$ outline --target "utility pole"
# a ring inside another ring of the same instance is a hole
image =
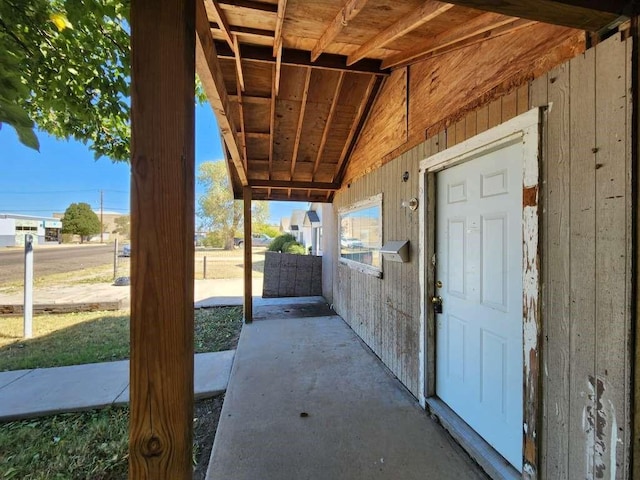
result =
[[[100,242],[104,244],[103,232],[104,228],[103,219],[103,190],[100,190]]]

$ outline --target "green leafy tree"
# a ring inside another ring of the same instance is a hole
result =
[[[62,233],[79,235],[81,238],[81,243],[90,236],[100,233],[101,224],[99,219],[88,203],[72,203],[66,210],[62,219]]]
[[[130,235],[130,215],[122,215],[114,219],[114,223],[116,227],[113,232],[124,236],[128,238]]]
[[[0,0],[0,129],[5,123],[15,128],[22,143],[37,150],[39,146],[34,130],[35,126],[58,138],[73,138],[88,145],[97,157],[106,156],[115,161],[130,161],[130,55],[129,0]],[[206,99],[202,85],[196,82],[196,99],[202,104]]]
[[[71,137],[88,144],[97,157],[105,155],[115,160],[128,160],[130,131],[129,116],[130,51],[128,26],[129,2],[116,0],[1,0],[0,5],[0,112],[0,125],[6,123],[15,127],[21,141],[30,147],[38,148],[38,141],[33,131],[34,120],[38,127],[59,138]]]
[[[277,226],[271,225],[264,223],[257,223],[254,225],[252,225],[252,232],[260,234],[264,234],[270,237],[274,238],[281,234],[280,230]]]
[[[199,183],[205,187],[205,192],[198,200],[198,214],[202,223],[202,227],[219,233],[224,240],[224,248],[228,250],[234,249],[234,238],[239,236],[242,230],[243,222],[243,205],[241,201],[234,200],[232,191],[224,161],[214,161],[212,162],[205,162],[200,165],[198,176]],[[269,213],[268,202],[252,202],[252,223],[257,224],[266,223]]]

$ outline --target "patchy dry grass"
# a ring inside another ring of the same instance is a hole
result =
[[[0,475],[2,479],[29,480],[70,479],[75,480],[125,480],[128,474],[128,430],[129,408],[108,408],[102,410],[58,415],[29,420],[0,424]],[[222,395],[214,398],[196,402],[194,414],[194,447],[193,451],[194,479],[204,479],[223,399]]]
[[[204,279],[204,263],[206,258],[207,279],[219,279],[244,278],[243,252],[242,248],[230,251],[218,250],[211,250],[197,251],[195,258],[195,279]],[[252,256],[252,277],[262,277],[264,270],[265,253],[266,249],[263,247],[255,247]]]
[[[33,322],[34,338],[27,340],[22,339],[23,328],[22,317],[0,317],[0,371],[72,365],[125,359],[129,357],[129,315],[125,312],[86,312],[73,314],[35,316]],[[195,353],[225,350],[232,348],[242,325],[242,309],[238,307],[220,307],[195,310]]]

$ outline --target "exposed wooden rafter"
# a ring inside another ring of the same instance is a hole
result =
[[[301,137],[302,129],[304,121],[304,117],[306,109],[309,90],[309,86],[311,77],[312,69],[308,67],[307,68],[306,76],[304,85],[300,111],[297,126],[291,163],[290,175],[290,179],[293,180],[297,159]]]
[[[315,63],[311,61],[308,51],[293,49],[288,49],[282,48],[281,65],[304,67],[309,67],[331,70],[358,73],[367,73],[382,76],[389,76],[389,70],[381,70],[382,60],[366,59],[362,60],[355,65],[347,65],[347,57],[341,55],[329,54],[322,54]],[[244,62],[276,63],[276,59],[273,58],[270,47],[265,47],[250,45],[243,45],[242,57]],[[223,42],[216,41],[215,44],[219,58],[234,59],[234,52]]]
[[[237,85],[237,89],[238,107],[240,120],[241,142],[242,155],[244,164],[245,171],[248,172],[248,164],[246,131],[244,115],[244,109],[241,91],[240,77],[237,74],[236,79]]]
[[[361,130],[377,96],[382,84],[383,79],[379,77],[372,77],[370,81],[362,101],[360,104],[353,123],[350,129],[347,140],[343,149],[333,177],[332,182],[338,181],[339,184],[344,176],[345,162],[353,148]]]
[[[214,14],[216,23],[217,23],[218,27],[222,33],[225,40],[231,48],[235,50],[234,44],[231,31],[226,16],[221,7],[218,0],[211,0],[213,7],[212,13]]]
[[[277,11],[277,17],[274,38],[273,52],[272,56],[275,57],[277,54],[278,50],[282,45],[282,30],[284,22],[287,0],[278,0]]]
[[[221,0],[219,3],[227,8],[238,8],[254,10],[267,13],[277,13],[277,5],[263,2],[259,1],[247,0]]]
[[[339,76],[329,113],[324,127],[315,162],[312,177],[314,181],[324,152],[324,150],[329,133],[333,117],[335,113],[344,77],[344,72],[341,72]]]
[[[240,100],[240,92],[245,92],[245,85],[243,71],[242,72],[241,52],[237,36],[235,33],[233,36],[233,41],[235,56],[236,72],[239,86],[238,91],[238,96]]]
[[[270,102],[270,96],[266,97],[253,95],[249,95],[243,94],[242,99],[245,104],[264,105],[268,105]],[[234,101],[238,100],[238,95],[229,95],[229,98]]]
[[[368,0],[348,0],[325,30],[312,50],[311,55],[311,60],[315,61],[332,42],[342,30],[364,7]]]
[[[270,103],[270,111],[269,134],[269,159],[268,157],[269,165],[269,178],[270,180],[272,175],[273,159],[274,142],[275,130],[275,115],[276,105],[277,87],[277,83],[276,75],[280,76],[279,75],[277,64],[272,66],[272,84]],[[270,189],[269,192],[270,195]]]
[[[308,189],[318,191],[335,191],[340,189],[340,185],[336,183],[308,182],[302,181],[289,181],[267,180],[251,180],[250,185],[253,188],[266,188],[266,187],[277,190],[301,189],[302,190]]]
[[[206,10],[202,0],[196,0],[196,30],[197,34],[196,49],[196,70],[213,110],[226,145],[239,178],[242,185],[247,185],[247,177],[238,146],[237,133],[235,127],[227,115],[231,110],[223,76],[219,63],[215,46],[211,36]]]
[[[272,42],[274,37],[274,32],[270,30],[261,29],[248,27],[238,26],[233,25],[229,27],[230,37],[233,33],[242,36],[249,36],[270,39]],[[210,28],[214,31],[222,31],[222,29],[217,22],[210,22]]]
[[[449,0],[454,4],[486,11],[490,11],[510,16],[524,18],[552,24],[561,25],[587,31],[599,31],[618,22],[620,17],[624,15],[629,16],[637,14],[636,2],[629,0],[507,0],[488,2],[484,0]]]
[[[378,34],[365,43],[347,58],[347,65],[351,65],[364,58],[373,51],[386,45],[390,42],[406,34],[451,9],[453,5],[448,3],[444,3],[433,0],[428,0],[420,7],[402,18],[382,32]]]
[[[273,90],[275,93],[276,98],[279,93],[282,58],[283,48],[281,43],[276,54],[275,71]]]
[[[492,13],[485,13],[460,26],[433,37],[412,49],[389,57],[383,60],[383,68],[390,68],[401,67],[439,54],[443,54],[454,50],[519,30],[536,22],[529,20],[524,20]]]

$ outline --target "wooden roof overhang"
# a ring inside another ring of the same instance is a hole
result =
[[[606,2],[567,0],[508,0],[497,2],[458,0],[447,3],[430,0],[260,0],[198,0],[196,26],[199,38],[197,70],[216,114],[225,146],[224,151],[235,196],[241,199],[244,186],[251,186],[254,199],[275,200],[326,201],[340,188],[349,158],[381,86],[392,69],[516,31],[541,21],[594,31],[609,27],[631,9],[632,2],[617,0]]]

